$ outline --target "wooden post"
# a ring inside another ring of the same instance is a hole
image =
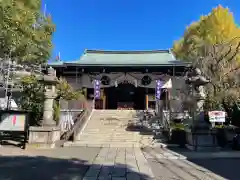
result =
[[[101,88],[100,91],[100,99],[102,99],[104,95],[104,89]]]
[[[104,95],[103,98],[103,109],[106,109],[106,95]]]
[[[102,103],[101,107],[102,105],[102,109],[105,109],[105,95],[103,87],[100,91],[100,94]]]
[[[146,94],[145,97],[146,105],[145,103],[146,107],[146,110],[148,110],[148,103],[149,97],[148,99],[148,94]]]
[[[87,88],[83,88],[83,93],[85,97],[86,99],[87,97]]]

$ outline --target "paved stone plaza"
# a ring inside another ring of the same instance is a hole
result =
[[[240,162],[240,158],[216,158],[212,159],[198,156],[189,160],[182,158],[177,158],[172,152],[165,149],[154,149],[147,147],[141,150],[140,148],[112,148],[114,147],[106,148],[74,147],[68,148],[33,150],[23,150],[16,148],[12,148],[0,147],[0,180],[43,180],[100,180],[104,179],[121,180],[147,180],[149,179],[160,180],[221,180],[225,179],[234,180],[240,180],[238,169]]]

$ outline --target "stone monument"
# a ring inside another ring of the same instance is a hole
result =
[[[191,111],[192,121],[189,126],[185,129],[186,132],[187,148],[198,151],[199,150],[211,150],[216,149],[217,145],[216,137],[216,133],[215,131],[211,129],[211,124],[206,121],[205,119],[204,104],[206,96],[205,91],[205,87],[210,81],[202,75],[201,70],[197,68],[193,68],[187,73],[186,84],[188,84],[190,88],[190,93],[189,91],[191,102]]]

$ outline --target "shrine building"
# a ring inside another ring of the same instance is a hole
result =
[[[85,50],[85,51],[79,60],[69,62],[57,61],[47,64],[55,69],[56,69],[57,76],[65,78],[75,89],[83,89],[86,96],[89,102],[93,102],[95,109],[120,109],[118,108],[142,110],[151,108],[156,109],[156,97],[163,101],[176,100],[181,96],[181,92],[179,90],[183,84],[183,74],[188,64],[178,60],[176,60],[170,50],[155,50],[133,51],[122,51],[100,50]],[[158,91],[157,82],[161,82],[160,93],[161,94],[157,95]]]

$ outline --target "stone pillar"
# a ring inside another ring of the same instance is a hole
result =
[[[43,113],[43,126],[56,126],[56,122],[54,121],[53,116],[54,111],[53,106],[54,98],[56,97],[55,93],[54,93],[50,91],[46,91],[45,94],[44,108]]]
[[[56,89],[55,83],[54,81],[56,77],[56,72],[52,67],[48,68],[48,75],[44,77],[46,78],[44,79],[46,84],[45,89],[46,90],[45,93],[44,110],[43,113],[43,126],[56,126],[56,122],[54,121],[53,116],[54,111],[53,106],[54,100],[57,94]]]

